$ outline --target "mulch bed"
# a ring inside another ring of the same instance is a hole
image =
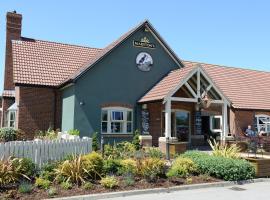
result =
[[[91,194],[111,192],[122,191],[126,191],[139,189],[162,188],[167,188],[173,186],[185,185],[189,184],[207,183],[214,182],[218,182],[221,180],[210,177],[198,176],[191,176],[192,181],[188,182],[187,183],[187,179],[175,178],[170,180],[166,179],[159,179],[155,182],[148,182],[145,180],[136,179],[133,186],[128,186],[124,185],[123,181],[121,181],[122,177],[119,177],[120,181],[119,187],[114,189],[107,189],[103,188],[100,184],[93,184],[93,189],[86,190],[81,187],[73,186],[73,188],[69,190],[64,190],[58,185],[53,185],[57,190],[58,194],[53,197],[58,197],[73,196]],[[44,199],[49,198],[48,194],[46,190],[36,188],[29,194],[22,194],[18,192],[16,188],[15,189],[11,189],[4,191],[0,191],[0,200],[5,199],[21,199],[25,200],[38,199]]]

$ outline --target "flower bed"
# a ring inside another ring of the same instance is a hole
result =
[[[135,144],[125,142],[112,146],[106,145],[103,158],[100,153],[93,152],[86,155],[70,156],[66,157],[63,161],[51,163],[44,166],[38,171],[33,170],[33,166],[32,162],[28,160],[23,162],[17,159],[16,162],[12,159],[2,165],[2,172],[7,169],[11,170],[10,177],[15,170],[15,180],[9,177],[10,181],[2,181],[6,179],[0,169],[0,187],[1,191],[0,198],[14,198],[29,199],[68,196],[83,194],[129,190],[150,188],[165,187],[188,184],[212,182],[222,179],[227,180],[235,180],[252,178],[252,168],[249,175],[245,171],[250,171],[250,167],[243,167],[242,163],[246,161],[232,159],[221,162],[222,158],[196,152],[189,152],[179,156],[171,163],[165,160],[163,155],[158,148],[154,148],[138,149]],[[206,170],[207,167],[216,170],[219,168],[224,168],[222,172],[218,173],[214,173],[210,170]],[[234,171],[237,171],[238,176],[233,175]],[[210,162],[211,166],[203,163]],[[228,174],[232,174],[231,177],[222,173]],[[23,165],[29,167],[19,168]],[[240,172],[246,174],[240,176]],[[10,167],[4,167],[4,164]]]

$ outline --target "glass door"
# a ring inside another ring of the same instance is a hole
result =
[[[189,112],[185,111],[176,111],[175,114],[175,127],[176,137],[180,139],[182,141],[187,141],[189,140],[190,126],[190,116]]]
[[[171,135],[172,137],[176,137],[182,141],[189,141],[190,125],[190,116],[189,112],[185,111],[176,110],[171,112]],[[162,135],[164,138],[165,126],[165,114],[166,113],[162,112]]]

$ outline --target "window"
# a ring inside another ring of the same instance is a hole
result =
[[[7,110],[5,120],[6,118],[5,122],[5,126],[10,127],[11,127],[15,128],[16,126],[16,118],[17,104],[15,103],[11,105]]]
[[[222,116],[211,116],[210,119],[210,128],[212,132],[222,132]]]
[[[256,120],[256,124],[255,125],[256,129],[258,132],[263,131],[268,133],[269,131],[270,133],[270,116],[266,115],[257,115],[255,116]]]
[[[109,133],[119,134],[132,133],[133,127],[132,110],[130,109],[118,107],[113,107],[109,108],[103,108],[101,112],[101,129],[102,133],[106,133],[111,134]]]

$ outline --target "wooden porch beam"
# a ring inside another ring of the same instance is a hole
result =
[[[190,92],[193,96],[194,98],[198,97],[192,88],[189,84],[190,83],[186,82],[185,85]]]
[[[195,98],[189,98],[175,97],[171,97],[171,101],[187,102],[193,102],[197,103],[197,99]]]

